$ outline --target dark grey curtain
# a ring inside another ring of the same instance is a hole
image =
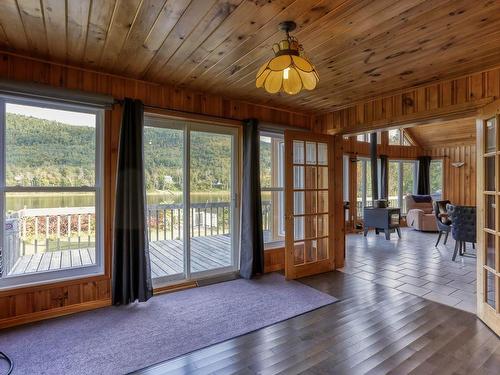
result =
[[[116,190],[112,286],[112,302],[116,305],[148,300],[152,295],[152,285],[150,268],[145,207],[143,144],[143,126],[144,108],[141,101],[129,99],[125,99],[123,107],[118,156],[118,164]]]
[[[244,278],[248,279],[257,274],[263,273],[264,269],[264,246],[263,241],[262,216],[259,156],[259,140],[258,121],[255,119],[244,120],[243,135],[243,173],[241,205],[241,224],[242,228],[241,233],[241,250],[240,275]]]
[[[387,155],[380,155],[381,167],[381,189],[380,196],[381,194],[381,199],[388,199],[388,159]]]
[[[418,185],[417,192],[420,195],[430,195],[430,167],[431,157],[427,156],[419,157]]]

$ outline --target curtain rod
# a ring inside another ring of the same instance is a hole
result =
[[[214,119],[214,120],[221,119],[219,120],[233,121],[237,122],[242,123],[244,120],[237,118],[223,116],[219,116],[200,113],[197,112],[178,109],[173,109],[171,108],[144,104],[144,108],[155,109],[155,110],[166,111],[176,112],[186,114],[201,116]],[[119,99],[115,99],[114,104],[124,105],[124,100]]]

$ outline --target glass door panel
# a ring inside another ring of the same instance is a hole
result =
[[[478,120],[478,136],[477,143],[479,163],[477,184],[478,188],[478,237],[479,243],[477,255],[478,266],[477,271],[477,315],[494,331],[500,335],[500,305],[499,300],[500,278],[500,234],[498,205],[500,197],[499,171],[500,167],[500,142],[498,128],[500,108],[500,100],[486,107],[481,111],[483,117]]]
[[[147,198],[147,217],[151,267],[154,284],[157,286],[182,280],[189,280],[237,270],[236,239],[239,215],[235,213],[235,176],[237,176],[237,129],[161,117],[145,116],[144,147],[145,183]]]
[[[234,136],[230,134],[224,134],[192,130],[190,136],[190,273],[208,273],[233,266],[234,261],[233,256],[233,201],[234,191],[233,174]]]
[[[184,201],[183,197],[184,189],[184,143],[185,131],[181,129],[152,126],[144,126],[144,151],[145,181],[147,204],[147,214],[148,232],[152,278],[165,281],[185,278],[184,225]],[[154,120],[146,119],[146,124],[154,125]]]
[[[330,200],[332,189],[330,181],[332,176],[329,176],[331,155],[333,146],[331,140],[326,141],[325,136],[312,134],[304,134],[286,131],[285,135],[286,183],[285,188],[287,211],[286,251],[285,257],[287,278],[294,278],[316,273],[324,272],[333,268],[333,254],[332,243],[329,228]]]

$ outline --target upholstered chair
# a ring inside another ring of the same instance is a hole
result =
[[[451,204],[449,200],[442,200],[438,201],[433,201],[433,210],[437,226],[439,232],[437,241],[435,245],[437,247],[441,238],[443,234],[445,234],[444,243],[446,245],[449,233],[451,230],[451,221],[448,215],[448,213],[446,208],[447,204]]]
[[[476,207],[472,206],[460,206],[448,204],[447,209],[449,217],[452,223],[452,227],[451,231],[453,239],[456,241],[452,260],[454,261],[458,252],[463,256],[465,255],[465,247],[466,243],[472,243],[474,248],[476,241]]]
[[[419,231],[424,231],[437,232],[438,230],[433,212],[432,197],[429,195],[412,195],[410,194],[405,196],[406,201],[407,213],[406,219],[408,227],[412,228]]]

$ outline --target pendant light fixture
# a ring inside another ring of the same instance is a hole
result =
[[[282,91],[288,94],[293,95],[299,93],[302,89],[313,90],[319,81],[319,77],[314,67],[303,54],[303,49],[295,37],[290,36],[289,32],[295,30],[296,26],[295,22],[291,21],[286,21],[281,23],[279,28],[286,33],[286,38],[273,45],[273,49],[275,56],[264,64],[259,70],[256,77],[256,88],[263,87],[268,93],[275,93]]]

